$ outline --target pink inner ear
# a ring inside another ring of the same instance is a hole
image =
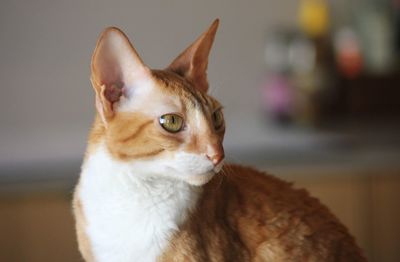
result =
[[[115,58],[110,55],[112,54],[107,54],[102,57],[99,57],[98,69],[95,71],[99,70],[99,72],[96,72],[96,76],[101,79],[99,79],[101,83],[106,85],[107,87],[112,85],[123,86],[122,79],[122,73],[121,68],[118,62]]]
[[[118,102],[123,93],[122,88],[124,87],[123,78],[122,72],[120,66],[114,57],[109,53],[105,53],[103,57],[99,57],[98,66],[95,71],[96,71],[96,75],[100,84],[105,86],[104,94],[104,98],[108,100],[111,104],[112,103]]]
[[[106,86],[106,88],[104,94],[105,98],[111,103],[118,102],[123,93],[123,88],[116,86],[118,85],[113,84]]]

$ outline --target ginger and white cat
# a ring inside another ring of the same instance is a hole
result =
[[[73,203],[80,251],[86,261],[113,262],[138,261],[366,261],[345,227],[317,200],[309,196],[306,191],[293,189],[290,184],[256,170],[235,165],[223,165],[224,158],[223,141],[225,127],[221,105],[207,93],[208,83],[206,74],[209,54],[218,25],[217,19],[208,30],[204,33],[164,70],[151,70],[144,64],[124,33],[116,28],[108,28],[101,34],[92,58],[92,83],[96,97],[97,116],[91,132],[79,182],[76,188]]]

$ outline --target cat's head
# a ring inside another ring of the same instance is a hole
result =
[[[92,73],[91,79],[96,95],[96,107],[99,119],[96,123],[92,143],[100,136],[111,156],[117,161],[127,163],[137,170],[139,175],[162,176],[172,177],[196,185],[201,185],[209,181],[213,175],[221,170],[224,158],[224,152],[222,144],[225,131],[225,127],[221,104],[206,93],[208,89],[207,73],[208,58],[218,25],[217,19],[207,31],[203,34],[181,54],[165,70],[152,70],[145,65],[124,33],[116,28],[108,28],[101,34],[94,52],[91,65]]]

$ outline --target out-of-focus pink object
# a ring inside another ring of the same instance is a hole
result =
[[[263,109],[267,112],[275,117],[282,118],[280,117],[290,118],[293,112],[294,92],[291,86],[289,80],[282,76],[276,75],[266,79],[263,85],[262,96],[262,101]]]

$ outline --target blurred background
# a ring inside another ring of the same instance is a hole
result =
[[[79,1],[19,0],[1,0],[0,8],[0,261],[81,261],[77,249],[70,204],[73,187],[77,180],[88,133],[94,114],[94,98],[89,80],[90,57],[102,28],[113,25],[125,31],[146,63],[153,68],[163,68],[218,17],[221,23],[210,58],[209,73],[211,92],[225,107],[227,126],[225,146],[229,160],[254,166],[294,182],[296,187],[305,187],[327,205],[348,227],[371,261],[400,261],[400,72],[400,0],[323,0],[185,1],[83,0]]]

